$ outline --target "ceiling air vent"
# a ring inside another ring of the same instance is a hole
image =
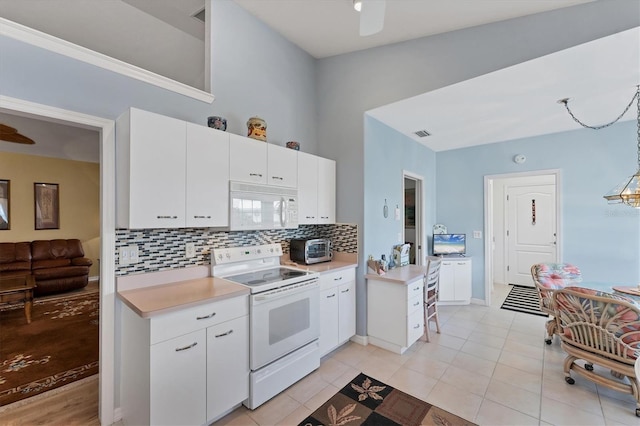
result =
[[[431,135],[432,134],[425,130],[421,130],[414,132],[414,134],[421,138],[431,136]]]

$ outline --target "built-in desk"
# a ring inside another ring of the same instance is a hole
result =
[[[388,271],[385,275],[369,274],[365,275],[367,282],[367,322],[369,343],[399,354],[403,353],[424,334],[423,305],[423,295],[424,277],[427,270],[426,266],[408,265]]]

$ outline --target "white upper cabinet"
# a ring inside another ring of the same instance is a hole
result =
[[[249,138],[233,134],[229,134],[230,138],[230,180],[266,184],[267,182],[267,143]]]
[[[132,108],[117,119],[116,131],[116,176],[117,228],[168,228],[185,226],[186,160],[186,122],[157,114]]]
[[[298,224],[333,224],[335,223],[336,167],[336,161],[301,152],[298,155]]]
[[[336,161],[319,157],[318,162],[318,223],[323,224],[334,224],[336,221],[335,213],[336,209],[335,198],[336,200]]]
[[[222,227],[229,225],[229,134],[221,131],[187,122],[186,190],[186,227]]]
[[[269,144],[267,151],[267,164],[268,176],[267,183],[271,185],[290,187],[298,187],[297,179],[298,151],[282,147],[275,145]]]
[[[317,224],[319,219],[318,212],[318,157],[307,153],[299,152],[298,155],[298,224]]]

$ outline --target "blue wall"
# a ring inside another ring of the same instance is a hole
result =
[[[640,246],[640,210],[621,205],[610,205],[601,197],[637,169],[636,139],[636,121],[626,121],[598,131],[584,129],[436,153],[437,167],[437,221],[448,226],[448,230],[472,235],[472,230],[484,230],[484,176],[550,169],[561,169],[561,224],[563,232],[563,260],[578,265],[581,269],[585,280],[617,282],[632,284],[640,281]],[[467,253],[473,257],[473,298],[484,299],[484,239],[468,239]],[[512,161],[515,154],[523,154],[528,158],[524,164],[518,165]]]
[[[378,260],[382,254],[390,255],[393,246],[404,241],[398,241],[397,234],[403,232],[402,221],[395,221],[394,212],[397,204],[402,210],[403,202],[403,176],[406,171],[423,177],[423,231],[428,235],[436,216],[436,154],[428,148],[371,117],[365,115],[364,122],[365,145],[364,150],[364,222],[362,234],[363,244],[360,252],[361,270],[366,273],[365,259],[371,254]],[[366,285],[358,281],[357,335],[366,335]],[[386,199],[389,210],[388,218],[383,217],[383,207]]]

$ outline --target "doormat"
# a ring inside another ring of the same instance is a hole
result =
[[[303,421],[298,426],[339,425],[399,425],[403,426],[416,425],[477,425],[451,413],[405,393],[361,373]]]
[[[506,298],[501,307],[502,309],[525,313],[541,316],[548,317],[546,313],[541,312],[539,305],[539,295],[537,290],[535,287],[531,287],[519,285],[512,285],[512,288]]]
[[[4,305],[0,311],[0,407],[10,404],[98,373],[99,347],[99,293],[74,295],[63,299],[35,300],[32,310],[32,322],[27,324],[22,303],[8,307]]]

